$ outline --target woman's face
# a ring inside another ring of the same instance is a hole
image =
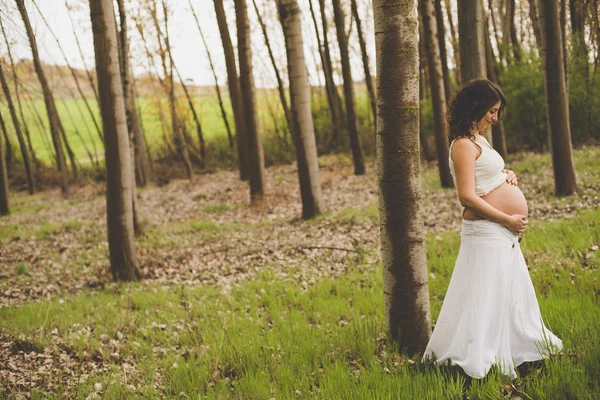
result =
[[[501,101],[499,101],[491,107],[486,113],[481,120],[478,121],[477,126],[478,131],[482,131],[486,129],[497,122],[498,118],[498,111],[501,105]]]

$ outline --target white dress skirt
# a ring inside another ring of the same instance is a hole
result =
[[[441,364],[459,365],[472,378],[483,378],[496,363],[501,372],[513,379],[518,376],[514,368],[524,362],[539,360],[556,353],[562,349],[562,341],[544,326],[535,292],[517,236],[502,225],[488,220],[471,221],[462,219],[461,242],[458,256],[436,325],[423,356],[423,360],[430,358]]]

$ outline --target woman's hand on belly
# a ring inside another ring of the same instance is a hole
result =
[[[502,172],[506,174],[506,182],[515,186],[517,186],[517,177],[513,170],[503,169]]]
[[[503,183],[481,198],[497,209],[509,215],[522,215],[527,217],[528,213],[528,206],[525,198],[518,186],[504,182],[506,183]],[[463,218],[467,220],[475,220],[484,219],[471,210],[466,208]]]

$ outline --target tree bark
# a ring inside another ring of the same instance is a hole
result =
[[[381,246],[386,323],[392,339],[399,342],[400,348],[410,354],[423,353],[431,333],[431,318],[430,314],[425,239],[422,207],[421,171],[419,154],[418,24],[417,5],[415,1],[404,0],[391,3],[381,0],[373,0],[373,6],[376,37],[378,118],[377,149]]]
[[[560,18],[558,6],[555,0],[537,0],[537,5],[541,30],[543,61],[544,59],[544,70],[548,125],[552,146],[552,157],[554,173],[556,196],[574,194],[577,189],[575,171],[573,163],[568,101],[568,97],[565,82],[564,57],[562,45]]]
[[[54,101],[53,96],[44,73],[40,59],[36,41],[23,0],[15,0],[24,23],[29,42],[32,52],[34,67],[41,86],[47,111],[51,134],[56,155],[57,164],[57,168],[61,176],[61,188],[64,195],[68,192],[68,173],[60,136],[61,132],[60,119]]]
[[[316,216],[323,212],[320,177],[316,144],[310,104],[310,90],[305,59],[300,8],[296,0],[277,0],[278,10],[285,39],[290,92],[291,110],[291,119],[294,126],[291,132],[296,150],[299,183],[302,202],[302,218],[308,219]]]
[[[511,41],[514,59],[517,63],[521,61],[521,49],[518,38],[517,38],[515,22],[515,15],[516,7],[515,0],[507,0],[507,2],[511,4],[510,25],[509,25]]]
[[[100,105],[105,143],[107,219],[108,238],[111,269],[114,279],[127,281],[140,278],[141,274],[137,267],[133,214],[133,176],[130,147],[128,135],[124,96],[119,63],[116,23],[112,0],[90,0],[90,13],[94,43],[97,76],[100,93]]]
[[[450,188],[454,187],[453,180],[450,171],[448,160],[449,156],[448,139],[445,122],[446,100],[439,46],[435,10],[433,0],[419,0],[419,9],[423,24],[425,51],[427,57],[429,69],[429,79],[432,95],[432,104],[434,120],[437,158],[441,186],[445,188]]]
[[[465,82],[475,78],[481,78],[486,76],[484,28],[484,16],[482,3],[478,0],[477,1],[467,0],[458,0],[459,37],[461,38],[459,45],[460,51],[462,81]]]
[[[8,180],[7,167],[5,162],[3,144],[2,138],[0,138],[0,215],[8,215],[10,212],[9,200],[8,195],[9,191]],[[1,112],[0,113],[0,128],[5,136],[7,136],[6,128]]]
[[[236,130],[236,142],[237,148],[238,164],[240,179],[244,181],[249,179],[249,162],[247,136],[245,128],[244,106],[242,100],[241,90],[236,65],[234,52],[228,28],[222,0],[214,0],[215,10],[221,38],[223,47],[227,73],[228,87],[233,111]]]
[[[252,56],[247,4],[246,0],[236,0],[235,5],[236,19],[238,42],[238,57],[240,68],[240,86],[243,99],[243,111],[247,141],[249,173],[250,199],[252,204],[259,205],[263,202],[264,198],[265,181],[264,172],[264,155],[260,135],[258,129],[258,123],[252,63]]]
[[[355,175],[361,175],[365,173],[365,166],[358,132],[357,121],[355,110],[355,104],[353,83],[352,79],[349,55],[347,39],[344,24],[345,18],[341,7],[340,0],[333,0],[332,3],[333,4],[334,16],[341,59],[344,84],[344,97],[346,109],[346,118],[354,165],[354,171]]]
[[[370,71],[368,53],[367,55],[366,43],[363,35],[361,21],[359,16],[357,4],[356,0],[351,0],[352,13],[353,13],[357,28],[357,33],[361,52],[366,84],[370,100],[373,116],[375,123],[375,131],[377,130],[376,123],[376,101],[375,90],[373,86],[373,82]]]
[[[139,187],[145,186],[152,178],[149,159],[147,154],[146,145],[142,131],[140,118],[136,107],[129,53],[129,37],[127,23],[127,17],[124,4],[124,0],[117,0],[119,15],[119,24],[120,28],[119,33],[120,42],[121,76],[124,96],[128,130],[131,145],[133,166],[135,173],[135,181]],[[137,222],[137,216],[134,211],[134,218]],[[134,191],[134,203],[137,197]],[[139,233],[138,228],[135,233]]]

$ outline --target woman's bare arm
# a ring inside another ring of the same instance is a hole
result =
[[[479,151],[473,143],[468,139],[459,138],[454,143],[452,147],[451,154],[454,166],[458,195],[460,203],[480,216],[491,221],[499,223],[503,225],[508,224],[511,216],[497,209],[476,195],[475,190],[475,164]]]

